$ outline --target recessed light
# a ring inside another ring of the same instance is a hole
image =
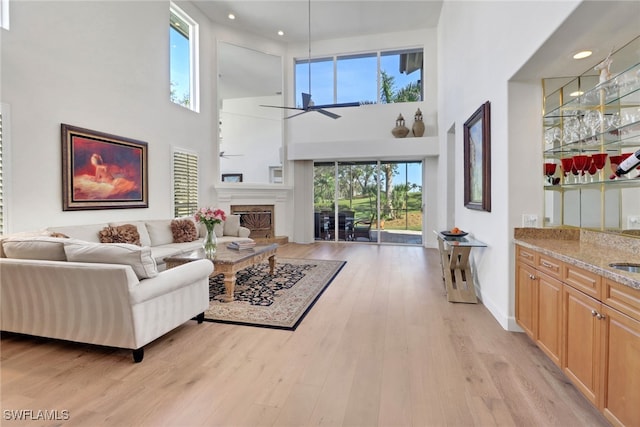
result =
[[[284,31],[280,30],[276,33],[280,36],[283,36],[284,35]]]
[[[590,50],[585,50],[575,53],[573,56],[574,59],[583,59],[588,57],[592,55],[593,52]]]
[[[235,16],[233,13],[229,13],[228,15],[228,19],[233,20],[235,20],[236,17]]]
[[[569,95],[573,97],[575,97],[583,95],[585,93],[582,91],[575,91],[569,94]]]

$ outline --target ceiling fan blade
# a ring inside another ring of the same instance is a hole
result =
[[[307,110],[303,110],[302,112],[296,114],[290,115],[292,116],[285,117],[285,119],[289,119],[306,113],[308,112]]]
[[[261,107],[276,108],[283,109],[298,110],[302,110],[304,109],[293,107],[280,106],[268,105],[260,105]]]
[[[323,109],[313,109],[313,111],[316,111],[326,116],[330,117],[334,119],[337,119],[341,117],[340,115],[327,111]]]

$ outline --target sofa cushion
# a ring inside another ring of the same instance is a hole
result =
[[[108,224],[111,226],[119,226],[129,224],[136,226],[138,233],[140,237],[140,246],[151,246],[150,238],[144,221],[128,221],[126,222],[112,222]]]
[[[75,239],[91,242],[99,243],[99,232],[109,224],[105,223],[102,223],[100,224],[80,225],[49,227],[47,230],[51,232],[56,232],[61,233]]]
[[[224,225],[225,221],[220,222],[222,223],[216,224],[214,226],[214,233],[216,236],[217,237],[222,237],[224,234]],[[203,231],[202,235],[204,236],[205,235],[204,230]]]
[[[41,236],[35,237],[14,237],[6,239],[2,243],[4,253],[7,258],[28,259],[59,261],[66,261],[67,259],[64,250],[64,244],[70,240],[65,238]]]
[[[224,222],[224,231],[223,236],[238,236],[240,228],[240,215],[227,215],[226,219]]]
[[[140,247],[135,245],[123,243],[109,243],[101,244],[76,242],[64,244],[64,250],[68,261],[97,263],[118,264],[130,265],[138,278],[142,279],[154,277],[158,275],[158,270],[149,247]]]
[[[182,243],[195,241],[197,239],[198,233],[194,222],[188,219],[175,219],[171,221],[171,227],[173,238],[173,243]]]
[[[140,237],[136,226],[131,224],[123,224],[125,225],[112,226],[108,226],[99,232],[99,238],[101,243],[127,243],[141,246]]]
[[[170,225],[172,219],[168,219],[164,220],[149,220],[145,221],[146,227],[150,238],[151,246],[155,246],[172,243],[173,241],[173,236]]]

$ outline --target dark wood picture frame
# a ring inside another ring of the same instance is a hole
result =
[[[487,101],[473,113],[471,117],[464,123],[464,205],[469,209],[491,212],[491,160],[490,121],[490,102]]]
[[[222,174],[222,182],[231,183],[238,183],[243,182],[243,174],[241,173],[230,173],[226,174]]]
[[[62,123],[61,127],[62,151],[62,175],[63,211],[135,208],[148,208],[148,146],[145,142],[82,128]]]

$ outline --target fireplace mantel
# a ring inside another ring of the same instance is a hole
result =
[[[293,198],[293,187],[280,184],[261,184],[239,183],[224,183],[215,185],[215,190],[217,194],[217,206],[227,212],[231,212],[231,205],[274,205],[274,231],[276,236],[283,235],[287,235],[288,207]]]

